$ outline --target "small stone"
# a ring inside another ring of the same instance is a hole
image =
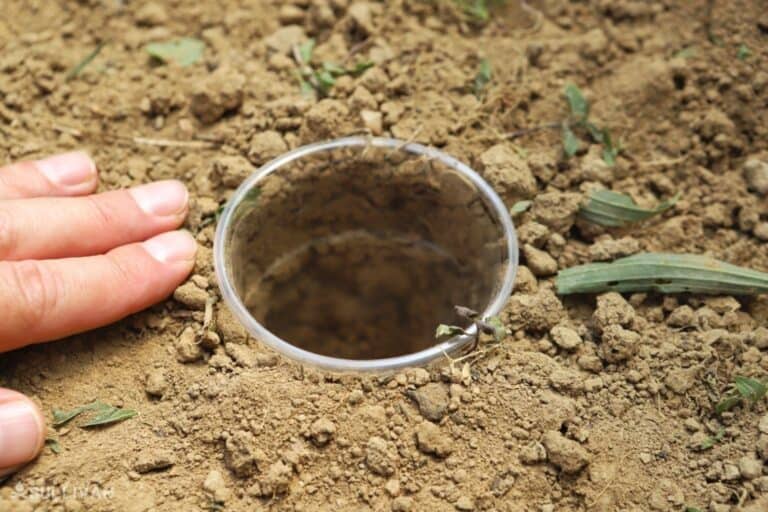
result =
[[[215,325],[218,332],[224,343],[230,344],[234,343],[239,344],[246,344],[248,337],[247,331],[227,307],[222,306],[216,311],[215,318]]]
[[[227,468],[240,478],[246,478],[254,474],[259,469],[259,465],[266,461],[266,455],[258,446],[253,436],[250,432],[240,431],[226,438],[224,450],[224,461]]]
[[[449,401],[449,396],[445,385],[438,383],[430,383],[416,390],[408,392],[408,396],[414,400],[417,404],[420,412],[425,418],[432,421],[439,422],[444,416],[448,409]]]
[[[577,364],[581,369],[595,373],[598,373],[603,370],[603,364],[601,360],[598,356],[591,354],[585,354],[577,357]]]
[[[755,226],[753,230],[753,234],[762,241],[768,241],[768,222],[760,222]]]
[[[739,480],[741,475],[739,469],[736,465],[732,464],[725,464],[723,470],[723,474],[721,478],[724,481],[732,481]]]
[[[366,36],[375,33],[375,28],[373,22],[373,11],[372,4],[367,2],[356,2],[350,6],[347,13],[357,30]]]
[[[524,464],[533,465],[531,464],[536,464],[546,461],[547,455],[544,445],[539,442],[533,442],[522,449],[519,455],[520,461]]]
[[[370,133],[374,135],[381,135],[383,131],[383,120],[381,112],[372,110],[362,109],[360,114],[363,124]]]
[[[293,470],[291,466],[282,461],[278,461],[271,464],[262,478],[258,481],[258,495],[262,497],[269,497],[283,495],[289,491],[291,482],[293,475]]]
[[[516,294],[510,297],[507,309],[509,313],[508,326],[514,330],[523,329],[534,332],[546,332],[559,323],[565,315],[565,310],[560,300],[551,289],[542,287],[534,294]]]
[[[302,27],[298,25],[287,25],[280,28],[265,38],[264,42],[268,48],[282,54],[289,54],[295,45],[299,45],[307,39],[306,33]]]
[[[203,489],[212,495],[215,502],[222,503],[226,503],[230,497],[231,493],[227,486],[221,473],[216,470],[212,470],[208,474],[203,484]]]
[[[233,343],[228,343],[224,345],[226,353],[240,366],[246,368],[253,368],[258,366],[257,354],[253,349],[246,345],[241,345]]]
[[[548,460],[553,464],[561,469],[564,473],[573,474],[582,470],[589,462],[589,454],[581,445],[576,442],[566,438],[557,431],[547,431],[542,438],[542,442],[547,452]]]
[[[207,78],[197,84],[190,98],[190,111],[204,124],[211,124],[219,120],[226,114],[238,110],[244,98],[245,76],[225,67],[221,67]]]
[[[334,437],[336,430],[335,424],[329,418],[322,417],[313,422],[310,428],[310,435],[314,443],[318,446],[325,446]]]
[[[746,480],[751,480],[762,476],[763,462],[752,457],[746,456],[739,459],[738,464],[739,472],[742,478]]]
[[[490,148],[480,155],[479,162],[482,174],[502,196],[509,205],[517,201],[532,198],[537,192],[536,181],[525,159],[521,156],[509,144],[499,144]]]
[[[203,354],[200,346],[197,342],[197,335],[193,327],[186,327],[175,343],[176,355],[178,361],[184,363],[191,363],[197,361],[202,358]]]
[[[278,17],[280,22],[283,24],[290,24],[301,23],[303,20],[306,12],[299,7],[295,5],[286,4],[281,6]]]
[[[148,26],[155,26],[165,24],[168,20],[168,16],[162,4],[155,2],[149,2],[137,10],[135,14],[135,19],[139,25]]]
[[[750,189],[754,190],[763,195],[768,194],[768,161],[753,157],[748,159],[743,166],[743,170],[745,178]]]
[[[255,165],[261,165],[287,151],[288,147],[280,133],[273,130],[269,130],[255,134],[252,138],[248,150],[248,160]]]
[[[200,288],[192,282],[188,281],[176,289],[173,295],[175,300],[194,310],[204,310],[208,299],[208,293]]]
[[[169,468],[174,465],[175,461],[174,455],[169,450],[151,450],[147,451],[144,451],[139,454],[133,467],[136,472],[142,474],[148,473],[154,471],[158,471]]]
[[[152,369],[147,375],[145,386],[146,393],[154,397],[162,398],[168,387],[168,383],[163,369]]]
[[[455,502],[455,509],[462,511],[471,511],[475,509],[475,505],[474,501],[470,496],[463,495]]]
[[[574,193],[552,192],[547,192],[536,195],[531,210],[531,214],[536,221],[548,227],[552,230],[559,233],[566,233],[573,225],[577,214],[581,206],[582,198],[581,194]]]
[[[673,327],[687,327],[692,326],[695,318],[693,309],[687,305],[683,305],[674,309],[669,315],[667,319],[667,324]]]
[[[400,495],[401,490],[400,483],[399,479],[395,478],[388,480],[384,486],[385,491],[392,497],[396,497]]]
[[[582,344],[582,338],[576,331],[570,328],[562,326],[555,326],[550,331],[550,336],[555,344],[561,348],[567,350],[573,350]]]
[[[214,183],[219,183],[227,187],[232,188],[238,187],[255,169],[251,163],[245,158],[239,155],[223,155],[215,158],[212,163],[211,170],[211,178]]]
[[[202,335],[200,340],[200,344],[204,349],[212,351],[221,344],[221,339],[219,335],[214,331],[206,330]]]
[[[364,400],[364,394],[362,390],[357,389],[351,392],[347,399],[348,403],[352,405],[356,405],[360,403]]]
[[[366,446],[366,465],[370,471],[378,475],[387,476],[394,474],[395,468],[394,448],[387,441],[382,438],[377,436],[373,436],[369,440]]]
[[[640,335],[633,331],[625,329],[619,325],[613,324],[604,328],[602,334],[601,355],[602,359],[609,363],[617,363],[625,361],[634,355],[637,351],[640,340]]]
[[[699,381],[698,376],[700,369],[699,367],[691,367],[693,368],[679,369],[674,369],[669,371],[664,381],[665,386],[677,394],[685,394],[690,389]]]
[[[768,434],[768,413],[764,415],[763,415],[758,424],[758,431],[764,434]]]
[[[593,321],[599,332],[609,325],[619,325],[623,327],[629,326],[633,321],[635,316],[635,312],[631,305],[618,293],[614,292],[608,292],[597,296],[597,307],[592,317]]]
[[[393,500],[391,508],[392,512],[411,512],[413,505],[413,499],[409,497],[401,496]]]
[[[589,253],[591,261],[608,261],[634,254],[640,251],[640,246],[639,241],[631,237],[624,237],[617,240],[610,238],[595,242],[589,249]]]
[[[531,245],[527,244],[522,247],[522,252],[526,260],[526,264],[533,274],[539,277],[544,277],[552,275],[556,273],[558,269],[557,261],[550,255],[546,252],[536,248]]]
[[[424,421],[416,427],[416,434],[417,446],[423,453],[432,454],[440,458],[445,458],[453,452],[453,443],[449,436],[445,435],[437,425],[428,421]]]

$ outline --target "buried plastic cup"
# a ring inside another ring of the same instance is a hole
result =
[[[511,292],[518,263],[516,235],[507,208],[486,181],[466,165],[437,149],[389,138],[350,137],[303,146],[283,155],[261,167],[238,188],[222,213],[215,237],[214,254],[216,273],[225,302],[252,336],[283,355],[302,363],[334,371],[387,371],[424,365],[467,348],[474,342],[475,327],[456,315],[454,305],[475,309],[484,318],[499,314]],[[434,339],[438,324],[453,324],[466,328],[466,333],[443,341]]]

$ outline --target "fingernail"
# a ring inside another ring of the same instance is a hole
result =
[[[183,231],[173,231],[155,237],[145,242],[144,247],[156,260],[165,263],[184,261],[190,261],[194,259],[197,249],[197,243],[190,233]]]
[[[188,199],[188,193],[186,188],[181,182],[174,180],[167,180],[137,187],[130,190],[130,192],[141,209],[148,214],[158,216],[166,216],[177,215],[183,213],[187,207]]]
[[[41,447],[42,427],[39,414],[34,405],[27,400],[19,400],[0,404],[0,469],[4,469],[31,461],[38,453]]]
[[[92,159],[84,152],[80,151],[76,151],[57,155],[36,161],[35,163],[40,172],[50,181],[61,186],[69,187],[91,182],[95,178],[96,172],[96,166]]]

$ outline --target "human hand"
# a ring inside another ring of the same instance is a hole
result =
[[[147,307],[170,295],[192,270],[197,245],[191,235],[182,231],[172,231],[180,226],[188,212],[188,194],[183,184],[172,179],[130,189],[92,195],[98,183],[96,166],[84,152],[72,152],[33,162],[24,162],[0,168],[0,316],[0,352],[55,339],[109,324]],[[0,478],[38,456],[45,439],[44,419],[38,408],[29,398],[10,390],[0,388]]]

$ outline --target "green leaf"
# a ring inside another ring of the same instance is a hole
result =
[[[298,50],[300,59],[305,65],[310,63],[315,45],[315,39],[311,38],[306,41],[300,45]]]
[[[600,189],[592,192],[586,205],[581,207],[579,214],[584,220],[607,227],[617,227],[647,219],[665,211],[674,206],[679,199],[680,194],[660,203],[656,207],[648,209],[639,207],[632,198],[624,194],[604,189]]]
[[[490,63],[487,59],[481,59],[477,73],[475,77],[474,86],[474,92],[475,96],[479,98],[487,84],[491,81],[492,77],[492,71]]]
[[[587,119],[589,112],[589,105],[587,101],[584,97],[580,89],[575,84],[567,84],[564,92],[571,111],[571,115],[578,121],[583,121]]]
[[[125,409],[120,409],[101,402],[97,401],[90,404],[76,408],[66,412],[54,409],[53,414],[53,426],[58,427],[67,423],[76,417],[86,412],[95,412],[95,416],[91,420],[84,424],[80,425],[82,428],[109,424],[128,419],[137,415],[136,411]]]
[[[67,73],[66,78],[68,80],[78,77],[82,72],[98,55],[106,44],[106,41],[101,42],[81,61]]]
[[[717,414],[721,414],[727,411],[740,404],[742,400],[740,396],[731,395],[724,398],[716,404],[715,410]]]
[[[492,316],[485,319],[485,323],[490,326],[493,330],[493,334],[495,341],[499,342],[506,338],[507,334],[507,330],[500,318],[496,316]]]
[[[184,67],[189,66],[197,62],[202,56],[205,46],[204,42],[196,38],[184,37],[163,42],[151,43],[146,45],[145,49],[150,56],[165,63],[174,63]]]
[[[465,334],[465,330],[463,328],[456,326],[441,324],[437,328],[435,334],[435,338],[437,339],[448,336],[450,337],[458,335]]]
[[[59,443],[56,439],[50,438],[46,438],[45,442],[46,446],[48,446],[53,453],[59,455],[62,451],[62,449]]]
[[[332,75],[339,76],[343,75],[347,73],[346,69],[334,63],[330,62],[323,62],[323,69]]]
[[[686,59],[691,58],[696,56],[696,51],[695,47],[691,46],[682,49],[673,55],[673,58],[679,58]]]
[[[107,425],[123,421],[135,417],[138,413],[133,410],[118,408],[110,406],[106,406],[106,407],[98,411],[98,414],[94,416],[91,420],[84,424],[80,425],[83,428],[87,428]]]
[[[569,125],[563,123],[562,132],[563,146],[565,154],[569,157],[574,156],[578,151],[581,145],[580,141],[573,132]]]
[[[768,389],[765,384],[757,380],[740,376],[736,376],[733,383],[734,387],[743,399],[750,401],[751,403],[755,403],[764,397]]]
[[[510,213],[513,217],[522,213],[528,210],[532,204],[532,201],[528,200],[519,201],[514,204],[510,209]]]
[[[315,90],[311,83],[304,79],[305,78],[300,78],[300,90],[302,95],[307,97],[311,97],[315,95]]]
[[[710,449],[717,443],[721,442],[726,431],[721,427],[714,436],[707,437],[701,444],[699,449],[704,450]]]
[[[89,405],[83,406],[67,411],[63,411],[56,409],[53,410],[53,421],[52,423],[54,427],[62,426],[86,411],[94,409],[94,403]]]
[[[368,69],[374,66],[374,63],[370,61],[361,61],[356,63],[354,67],[347,69],[347,73],[348,73],[354,76],[358,76]]]
[[[686,507],[684,512],[702,512],[701,509],[700,509],[696,507]]]
[[[650,253],[642,253],[617,260],[611,263],[593,263],[572,267],[559,272],[556,281],[558,293],[563,295],[579,293],[598,293],[607,291],[630,292],[691,293],[737,295],[752,295],[768,292],[768,274],[723,262],[707,256],[690,254]]]
[[[320,91],[324,96],[332,87],[336,81],[334,77],[331,73],[326,70],[318,71],[315,76],[318,82]]]
[[[741,44],[738,49],[737,53],[737,57],[738,59],[743,61],[750,57],[752,54],[751,50],[744,44]]]

